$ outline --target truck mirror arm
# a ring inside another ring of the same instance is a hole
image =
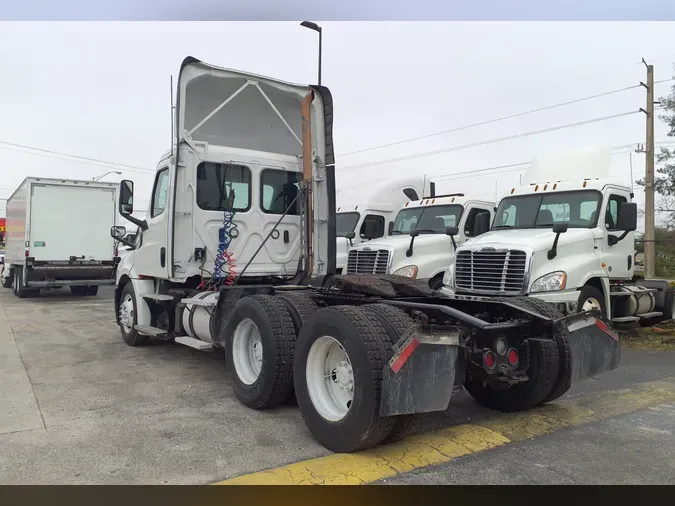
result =
[[[413,255],[414,249],[413,249],[415,237],[419,236],[419,230],[415,229],[410,231],[410,235],[411,239],[408,250],[406,252],[406,257],[410,257]]]
[[[148,225],[146,220],[141,220],[132,216],[133,215],[127,214],[122,214],[122,217],[141,228],[144,231],[148,229]]]
[[[617,244],[621,241],[627,236],[630,231],[627,230],[622,233],[622,235],[618,237],[613,235],[608,235],[608,243],[611,247]]]
[[[119,239],[117,239],[118,242],[134,250],[136,249],[136,247],[135,243],[129,241],[123,238]]]
[[[556,235],[551,249],[547,253],[547,258],[550,260],[554,259],[557,255],[557,247],[560,235],[566,232],[568,228],[568,223],[556,223],[553,227],[553,231]]]

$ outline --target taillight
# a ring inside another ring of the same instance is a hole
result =
[[[507,353],[507,360],[510,366],[515,367],[518,363],[518,359],[519,359],[517,350],[513,348],[511,348]]]
[[[27,248],[25,251],[25,257],[29,257],[29,251]]]
[[[496,358],[495,354],[491,351],[486,351],[483,356],[483,360],[484,366],[487,370],[491,370],[495,368],[496,364]]]
[[[116,247],[114,251],[114,256],[117,257],[118,255],[118,250]]]

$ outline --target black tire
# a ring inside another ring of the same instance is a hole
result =
[[[232,386],[236,396],[242,404],[253,409],[263,409],[276,407],[281,404],[290,396],[293,386],[293,362],[296,334],[291,315],[283,300],[267,295],[254,295],[241,298],[233,308],[225,329],[225,352]],[[238,325],[247,318],[254,322],[260,335],[262,344],[262,368],[258,377],[252,384],[248,385],[241,380],[235,369],[233,354],[233,335]]]
[[[146,335],[139,334],[137,330],[134,328],[127,332],[123,326],[119,325],[124,342],[128,345],[133,347],[143,345],[148,343],[150,338]],[[123,288],[120,298],[120,304],[124,301],[127,296],[131,297],[133,308],[133,324],[137,325],[137,308],[135,294],[131,280]],[[74,287],[71,287],[71,292]]]
[[[550,402],[557,399],[566,393],[571,387],[572,363],[571,351],[569,343],[569,332],[565,326],[560,332],[554,334],[554,338],[558,347],[559,359],[560,359],[558,375],[551,392],[546,396],[542,403]],[[534,297],[524,298],[518,298],[518,302],[526,305],[543,316],[554,319],[558,319],[565,316],[552,304]]]
[[[71,285],[70,288],[72,295],[77,296],[85,296],[89,293],[87,293],[87,288],[89,287],[82,285]]]
[[[376,317],[362,308],[351,306],[335,306],[320,309],[302,327],[296,344],[295,375],[295,390],[300,410],[306,425],[314,438],[326,448],[333,452],[348,453],[372,447],[380,443],[390,434],[395,422],[395,417],[379,417],[383,372],[393,354],[389,335]],[[322,336],[331,336],[344,348],[351,362],[355,385],[353,399],[345,416],[337,421],[330,421],[322,417],[315,408],[309,394],[306,371],[309,352],[313,344]]]
[[[306,294],[302,293],[290,292],[278,292],[278,299],[282,301],[289,311],[296,331],[296,335],[298,334],[302,326],[319,308],[317,304]]]
[[[392,344],[398,342],[415,323],[405,312],[388,304],[368,304],[361,307],[376,317],[386,330]],[[415,413],[395,416],[395,421],[392,430],[382,442],[383,444],[399,441],[420,432],[420,428],[424,426],[430,418],[430,413]]]
[[[23,287],[23,271],[20,267],[14,270],[16,274],[14,282],[14,293],[17,297],[22,298],[26,298],[35,297],[39,296],[40,290],[39,288],[35,289],[31,289]]]
[[[585,285],[582,289],[578,301],[577,312],[582,312],[582,306],[590,297],[598,301],[601,311],[604,316],[608,317],[605,299],[603,293],[597,288],[591,285]]]
[[[443,286],[443,273],[442,273],[432,278],[429,282],[429,287],[430,289],[435,291],[441,289]]]
[[[2,278],[2,286],[5,288],[12,288],[13,284],[14,273],[10,270],[9,276],[6,278]]]
[[[485,384],[479,379],[469,376],[465,384],[466,389],[482,406],[504,412],[513,412],[527,410],[544,402],[551,392],[558,377],[559,365],[558,345],[553,341],[530,340],[529,352],[530,356],[528,372],[529,380],[501,389],[494,389],[491,383]]]

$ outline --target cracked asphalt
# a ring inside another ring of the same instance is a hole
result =
[[[16,299],[10,290],[0,290],[0,484],[200,484],[254,479],[309,483],[636,483],[673,482],[675,382],[667,382],[675,373],[675,353],[624,350],[621,369],[576,386],[562,399],[540,412],[509,419],[478,406],[466,393],[456,394],[448,411],[434,415],[421,434],[401,444],[377,448],[368,454],[332,455],[310,438],[296,406],[289,405],[273,411],[255,412],[240,405],[228,386],[223,357],[171,344],[155,344],[140,348],[130,348],[121,341],[112,310],[112,289],[106,287],[95,297],[73,298],[67,290],[47,292],[38,299]]]

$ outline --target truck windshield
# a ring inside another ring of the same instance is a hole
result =
[[[393,228],[392,235],[406,234],[415,229],[419,230],[421,234],[425,233],[430,234],[444,234],[447,227],[453,227],[458,226],[463,210],[463,206],[455,204],[453,205],[446,205],[406,208],[401,210],[396,217]]]
[[[344,213],[336,213],[336,235],[339,237],[345,237],[347,233],[354,232],[355,228],[360,216],[359,212],[348,212]]]
[[[570,228],[593,228],[596,224],[602,196],[597,190],[581,190],[577,191],[509,197],[504,198],[500,203],[496,214],[493,229],[515,228],[519,229],[536,228],[550,228],[555,222],[566,222]]]

